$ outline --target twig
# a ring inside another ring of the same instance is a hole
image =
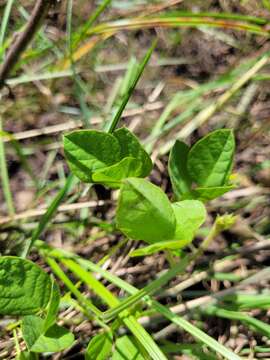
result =
[[[25,50],[33,38],[35,34],[38,30],[49,10],[50,7],[54,4],[56,4],[57,0],[38,0],[28,21],[24,29],[17,37],[15,41],[8,51],[3,64],[0,69],[0,89],[5,85],[5,81],[19,59],[24,50]]]
[[[48,126],[40,129],[35,129],[9,134],[6,136],[3,135],[3,142],[9,142],[13,140],[23,140],[39,136],[49,135],[55,133],[66,131],[70,131],[82,127],[82,122],[78,120],[70,120],[60,124]],[[123,112],[123,117],[130,117],[138,115],[142,115],[146,112],[156,111],[163,108],[164,104],[161,102],[156,102],[151,104],[147,104],[139,108],[133,109],[128,109]],[[93,117],[91,122],[94,124],[99,124],[104,120],[100,117]]]
[[[258,284],[262,281],[266,281],[270,279],[270,267],[266,267],[254,275],[252,275],[239,283],[239,284],[228,289],[222,290],[214,294],[204,296],[188,301],[189,302],[179,304],[170,308],[171,311],[176,314],[181,314],[186,313],[190,310],[196,308],[209,305],[217,302],[226,296],[234,294],[240,290],[244,289],[250,285]],[[163,318],[158,314],[156,314],[152,316],[146,316],[142,317],[138,320],[141,325],[145,326],[149,326],[154,321],[158,321]],[[159,339],[163,337],[163,334],[168,334],[169,329],[174,329],[173,324],[168,325],[170,326],[164,328],[160,333],[155,334],[155,339]]]
[[[38,217],[43,215],[47,212],[47,208],[43,207],[45,208],[28,210],[26,211],[21,213],[15,214],[12,216],[8,216],[0,218],[0,225],[2,225],[8,223],[12,221],[16,221],[34,217]],[[98,206],[102,206],[104,205],[104,201],[100,200],[98,201],[90,201],[72,204],[64,204],[60,206],[59,205],[58,212],[65,212],[77,210],[85,208],[94,208]]]
[[[212,269],[209,271],[210,270],[203,271],[193,274],[186,279],[175,286],[164,291],[164,292],[159,296],[163,298],[167,296],[175,296],[184,290],[208,278],[212,271],[213,272],[222,272],[229,271],[239,266],[239,264],[240,260],[242,265],[243,264],[242,259],[238,260],[234,259],[234,260],[225,260],[215,262]]]

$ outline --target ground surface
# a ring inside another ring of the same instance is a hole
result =
[[[269,38],[244,31],[212,27],[156,28],[117,31],[113,36],[104,41],[95,36],[81,41],[80,47],[89,45],[89,51],[76,62],[76,70],[80,76],[80,84],[76,83],[72,74],[53,79],[40,80],[35,74],[64,70],[63,58],[66,52],[66,26],[65,1],[46,18],[46,27],[25,54],[12,76],[17,79],[26,74],[25,83],[11,85],[15,100],[8,97],[6,88],[2,92],[0,108],[4,129],[16,136],[23,155],[23,161],[10,142],[5,142],[10,185],[16,214],[21,214],[21,219],[10,222],[7,205],[2,190],[0,194],[0,254],[16,254],[39,220],[38,210],[47,205],[62,186],[68,171],[63,155],[61,141],[63,133],[89,122],[91,127],[98,128],[109,118],[125,90],[123,83],[125,71],[134,57],[141,58],[154,38],[158,37],[158,45],[146,70],[125,111],[122,122],[136,133],[152,153],[156,165],[150,179],[172,195],[167,169],[168,153],[164,149],[186,124],[190,124],[200,112],[218,101],[224,92],[232,87],[270,47]],[[184,291],[161,294],[160,301],[171,306],[192,301],[237,285],[241,280],[269,266],[270,237],[270,67],[266,65],[232,96],[200,126],[196,126],[185,140],[191,144],[214,128],[229,127],[234,129],[237,143],[234,171],[239,187],[223,197],[208,204],[209,218],[193,245],[199,245],[201,238],[217,214],[232,213],[238,215],[237,225],[219,236],[194,267],[188,268],[185,275],[174,280],[170,287],[192,277],[193,271],[207,270],[219,259],[226,259],[226,265],[187,287]],[[161,253],[150,257],[130,259],[128,253],[140,244],[132,242],[124,243],[119,249],[114,247],[123,240],[120,234],[112,232],[111,226],[115,211],[115,193],[98,186],[88,189],[79,183],[65,202],[67,207],[58,212],[41,237],[51,245],[69,250],[95,262],[100,261],[106,269],[140,288],[155,278],[156,274],[167,267],[167,260]],[[270,20],[270,12],[258,1],[183,1],[174,6],[172,1],[113,1],[98,21],[102,22],[124,18],[133,19],[142,13],[160,15],[159,6],[171,10],[226,13],[259,16]],[[186,314],[188,318],[201,325],[206,332],[245,358],[270,358],[269,330],[260,331],[251,329],[246,322],[220,316],[210,316],[196,310]],[[62,310],[60,320],[72,329],[78,341],[68,353],[52,355],[51,359],[80,359],[90,337],[97,332],[96,327],[74,310]],[[194,344],[193,337],[170,326],[165,333],[160,332],[168,323],[145,324],[160,342],[165,339],[177,343]],[[1,322],[0,359],[12,359],[14,354],[12,331],[6,328],[8,320],[4,318]],[[73,28],[81,26],[88,18],[93,9],[89,1],[74,1]],[[12,13],[9,36],[22,24],[22,8],[31,12],[32,2],[23,0]],[[269,275],[259,275],[257,281],[243,289],[250,294],[269,294]],[[270,300],[264,306],[250,305],[246,312],[269,326]],[[192,90],[197,93],[192,101],[181,101]],[[157,122],[165,122],[157,129],[158,137],[150,136]],[[72,204],[92,202],[78,210],[72,208]],[[174,359],[188,359],[194,357],[179,353]],[[34,251],[31,258],[46,267]],[[0,1],[0,18],[3,13],[5,1]],[[240,310],[232,301],[229,309]],[[167,131],[165,124],[177,123]],[[113,291],[120,296],[117,289],[105,283]],[[91,43],[97,40],[96,46],[90,51]],[[181,119],[181,114],[189,112],[185,119]],[[30,75],[34,73],[34,81],[29,82]],[[229,257],[233,253],[239,254],[236,258]]]

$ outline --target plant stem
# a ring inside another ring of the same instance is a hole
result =
[[[5,152],[5,148],[2,136],[0,136],[0,169],[2,184],[4,196],[6,201],[9,215],[11,217],[13,216],[15,212],[13,202],[12,196],[10,188],[9,177],[8,173],[6,157]],[[0,134],[2,131],[2,119],[0,115]]]
[[[54,4],[56,4],[56,0],[38,0],[28,21],[24,29],[17,37],[13,43],[8,51],[4,62],[0,69],[0,90],[2,86],[3,87],[6,79],[16,64],[20,56],[29,44],[38,30],[48,12],[50,7]]]

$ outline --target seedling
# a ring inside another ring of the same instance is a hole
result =
[[[229,182],[233,161],[235,143],[232,131],[228,129],[217,130],[204,137],[190,148],[183,142],[177,140],[171,151],[169,161],[169,172],[175,196],[178,201],[171,203],[167,196],[160,188],[143,178],[150,173],[152,166],[151,160],[134,135],[124,127],[110,134],[88,130],[74,131],[64,137],[64,149],[71,171],[83,181],[100,183],[113,188],[120,188],[116,214],[116,227],[130,239],[144,241],[151,246],[135,251],[130,255],[134,256],[150,254],[157,251],[168,249],[172,250],[181,249],[192,241],[196,232],[206,219],[206,212],[203,202],[216,198],[235,187]]]
[[[232,131],[227,129],[214,131],[189,148],[184,142],[177,141],[172,149],[169,160],[169,172],[174,192],[174,202],[170,201],[162,189],[145,179],[150,173],[153,165],[150,158],[135,135],[126,128],[119,128],[111,134],[102,131],[86,130],[75,131],[64,136],[64,151],[70,170],[82,181],[88,183],[97,183],[115,189],[120,188],[116,212],[116,227],[131,240],[141,240],[149,246],[132,251],[131,256],[145,256],[160,251],[171,251],[175,254],[192,242],[200,226],[205,222],[206,216],[205,202],[223,194],[234,186],[229,183],[232,167],[235,143]],[[72,345],[74,337],[68,330],[55,324],[60,301],[60,292],[56,281],[31,261],[16,257],[5,257],[0,258],[0,315],[21,316],[21,332],[29,352],[20,353],[21,359],[43,352],[58,352]],[[86,359],[90,360],[99,354],[101,359],[105,359],[111,352],[113,344],[113,334],[111,330],[98,335],[91,340],[86,351]],[[136,296],[126,304],[122,304],[119,310],[100,317],[100,311],[91,304],[90,308],[102,324],[102,319],[107,321],[141,298]],[[126,343],[130,343],[129,348],[136,353],[138,347],[135,340],[127,336],[116,339],[116,355]],[[64,262],[73,272],[78,270],[72,262]],[[111,304],[116,307],[119,302],[112,298]],[[101,291],[111,297],[105,288]],[[175,274],[175,269],[168,278]],[[98,282],[93,278],[92,283]],[[58,272],[64,281],[63,275]]]

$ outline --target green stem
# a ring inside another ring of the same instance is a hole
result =
[[[9,216],[11,216],[12,217],[15,213],[12,196],[10,186],[8,171],[7,166],[7,162],[5,152],[5,147],[4,142],[2,136],[0,136],[0,169],[2,184],[3,191],[4,195],[7,205]],[[0,133],[2,133],[2,119],[0,115]]]
[[[57,210],[64,197],[65,197],[70,190],[73,184],[75,179],[73,175],[69,175],[69,176],[66,181],[64,186],[58,193],[51,203],[48,209],[44,215],[42,217],[37,227],[33,232],[31,237],[26,243],[23,252],[21,256],[25,258],[26,258],[34,243],[39,237],[46,227]]]
[[[152,45],[148,51],[147,52],[139,66],[138,70],[134,79],[130,87],[128,88],[120,105],[108,128],[108,132],[111,133],[115,130],[117,125],[124,110],[136,86],[143,72],[145,67],[149,61],[154,50],[156,45],[157,41],[153,41]]]

